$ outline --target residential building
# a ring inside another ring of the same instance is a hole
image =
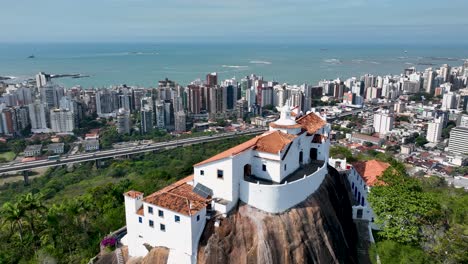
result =
[[[432,143],[437,143],[440,141],[442,133],[443,126],[444,124],[443,117],[440,116],[436,118],[433,121],[428,123],[428,127],[426,137],[427,140]]]
[[[36,101],[28,106],[29,112],[29,116],[31,124],[31,129],[33,133],[35,132],[40,133],[49,131],[47,123],[48,123],[48,120],[49,114],[47,110],[47,105],[38,100],[36,100]]]
[[[70,110],[66,109],[54,109],[50,111],[50,115],[51,131],[57,133],[73,133],[73,131],[75,127],[75,122],[73,113]]]
[[[153,113],[154,115],[153,109],[147,105],[141,109],[140,114],[140,123],[141,121],[140,129],[141,133],[145,134],[150,132],[153,130],[154,126],[154,122]]]
[[[47,151],[52,154],[60,154],[64,153],[64,143],[52,143],[47,146]]]
[[[391,131],[394,127],[394,118],[387,109],[374,114],[374,119],[373,126],[376,132],[381,134],[385,134]]]
[[[180,112],[175,113],[175,132],[183,132],[187,131],[186,122],[186,116],[187,116],[185,112],[183,111],[178,111]]]
[[[99,140],[95,139],[88,139],[83,141],[83,149],[86,151],[92,151],[99,150]]]
[[[119,110],[116,118],[116,122],[117,132],[120,134],[129,134],[130,132],[131,122],[130,117],[130,113],[129,111],[122,108],[120,109]]]
[[[27,157],[33,157],[41,155],[42,149],[42,145],[30,145],[26,147],[24,151],[24,156]]]
[[[468,127],[456,127],[451,130],[450,135],[448,146],[448,151],[455,154],[468,154]]]

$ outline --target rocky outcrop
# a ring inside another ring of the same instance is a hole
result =
[[[244,204],[239,204],[238,209],[222,220],[219,227],[214,227],[214,221],[208,222],[200,241],[198,253],[198,263],[319,263],[356,263],[356,249],[357,233],[353,223],[346,179],[333,168],[329,168],[329,173],[317,191],[302,203],[281,214],[272,214],[266,213]]]
[[[153,247],[148,253],[145,257],[131,258],[126,261],[127,264],[166,264],[168,259],[169,253],[169,249],[164,247]]]

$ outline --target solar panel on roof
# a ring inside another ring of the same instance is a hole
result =
[[[206,198],[213,195],[213,191],[209,188],[200,183],[197,183],[195,187],[194,186],[193,191],[199,195],[204,198]]]

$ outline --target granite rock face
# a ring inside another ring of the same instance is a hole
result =
[[[357,263],[356,250],[357,232],[352,220],[351,205],[348,194],[347,180],[334,169],[329,167],[329,173],[318,190],[306,200],[285,212],[278,214],[270,214],[241,203],[236,210],[222,220],[219,227],[214,227],[213,221],[208,222],[199,244],[198,257],[198,263],[279,263],[283,264],[292,263]]]

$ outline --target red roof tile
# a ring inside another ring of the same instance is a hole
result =
[[[367,186],[374,186],[378,181],[378,177],[381,176],[384,171],[389,167],[390,167],[390,164],[383,162],[375,160],[370,160],[368,161],[362,162],[364,161],[352,163],[355,169],[363,179],[366,183]]]
[[[260,151],[269,153],[276,154],[280,151],[286,146],[293,141],[296,135],[292,135],[284,133],[280,131],[275,131],[271,132],[267,132],[261,135],[251,139],[239,145],[218,154],[210,158],[199,163],[193,166],[199,166],[233,156],[234,156],[246,150],[250,149],[254,149]]]
[[[296,120],[297,123],[302,125],[303,129],[307,131],[309,134],[313,134],[325,125],[328,123],[320,117],[315,114],[315,113],[312,112],[308,114],[304,116],[303,116]]]
[[[142,194],[144,193],[140,192],[132,190],[129,191],[123,194],[132,198],[136,198],[141,195],[144,195]]]
[[[209,199],[206,199],[193,192],[193,186],[186,183],[193,180],[193,175],[191,175],[156,192],[144,198],[145,202],[180,213],[185,215],[190,216],[205,208]]]

